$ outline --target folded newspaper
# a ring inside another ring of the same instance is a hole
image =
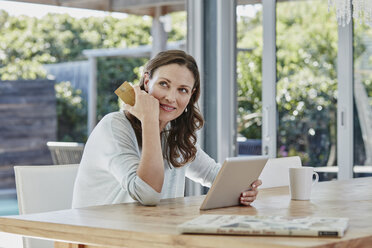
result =
[[[283,236],[321,236],[342,237],[347,229],[348,223],[348,218],[314,217],[298,218],[275,216],[259,216],[237,215],[207,215],[202,215],[194,219],[179,225],[177,228],[180,233],[191,233],[214,234],[241,235],[274,235]]]

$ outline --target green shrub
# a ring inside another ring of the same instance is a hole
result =
[[[70,82],[61,82],[56,84],[55,83],[55,88],[57,103],[57,110],[58,128],[57,137],[59,141],[64,141],[85,142],[87,138],[87,111],[86,102],[81,96],[81,90],[79,89],[77,90],[72,87]]]

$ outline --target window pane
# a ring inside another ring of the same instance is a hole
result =
[[[237,45],[238,49],[237,58],[237,77],[238,89],[237,98],[238,114],[237,118],[238,138],[238,155],[261,155],[261,129],[262,97],[261,98],[262,87],[262,3],[257,4],[253,4],[237,6]]]
[[[277,145],[278,149],[278,157],[299,155],[304,165],[318,167],[332,166],[336,165],[336,143],[337,111],[336,107],[337,85],[336,63],[337,57],[337,24],[335,15],[332,11],[328,11],[328,1],[316,0],[309,1],[281,1],[277,3],[277,99],[279,120]],[[336,173],[325,173],[320,176],[329,175],[336,178]]]
[[[354,95],[358,97],[354,98],[354,177],[368,176],[372,176],[372,172],[371,168],[372,162],[372,110],[371,108],[372,100],[372,29],[368,26],[360,23],[356,21],[354,27]]]

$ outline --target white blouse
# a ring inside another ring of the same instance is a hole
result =
[[[162,199],[180,197],[184,197],[185,176],[192,180],[200,183],[204,186],[210,187],[216,176],[221,166],[211,158],[198,146],[195,160],[188,164],[180,168],[169,166],[168,161],[164,160],[164,180],[161,193],[156,192],[153,188],[137,176],[136,172],[141,158],[141,149],[139,148],[134,130],[123,112],[115,112],[107,115],[99,122],[89,137],[85,146],[74,187],[72,207],[77,208],[96,205],[102,205],[129,202],[138,201],[142,204],[147,205],[156,205]]]

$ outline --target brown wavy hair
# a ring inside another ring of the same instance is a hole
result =
[[[146,72],[151,80],[155,71],[160,67],[171,64],[177,64],[181,66],[186,66],[193,74],[195,82],[192,90],[193,92],[187,106],[187,111],[182,113],[179,117],[170,122],[170,127],[162,132],[162,138],[166,138],[165,152],[164,150],[163,157],[169,161],[169,163],[175,167],[180,167],[194,160],[197,152],[195,145],[197,141],[196,131],[202,128],[204,121],[203,117],[200,112],[197,102],[200,96],[200,77],[198,67],[194,58],[183,51],[179,50],[170,50],[158,53],[155,57],[148,62],[145,67],[140,82],[140,89],[145,90],[144,84]],[[126,114],[135,132],[139,146],[142,147],[142,130],[141,123],[137,118],[126,111]]]

